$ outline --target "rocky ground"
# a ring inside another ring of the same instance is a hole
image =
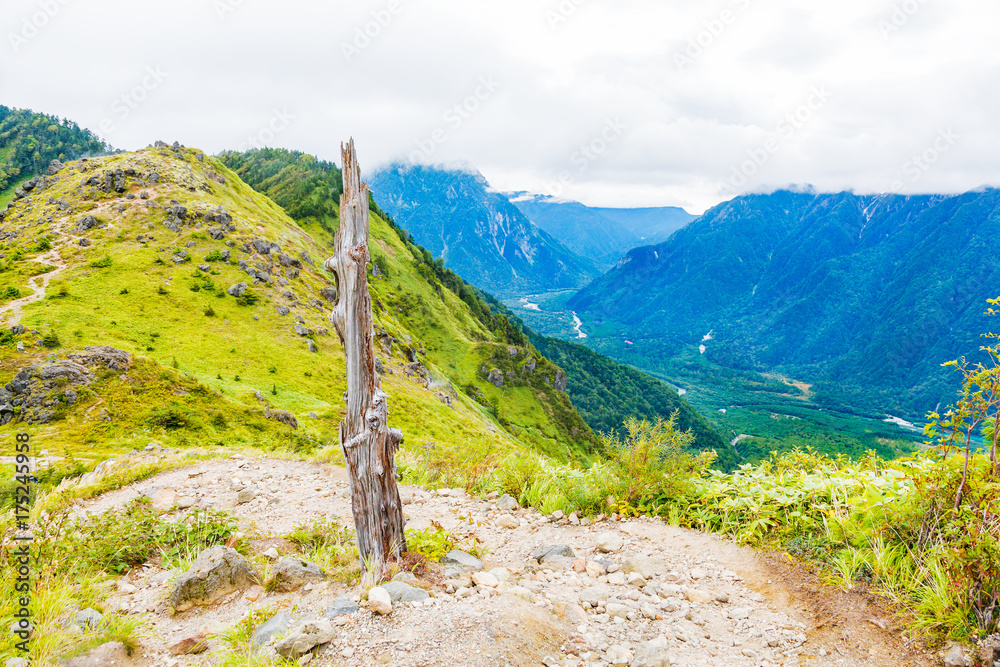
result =
[[[345,470],[334,466],[271,459],[234,457],[180,468],[86,502],[77,512],[103,512],[145,493],[162,507],[209,507],[232,510],[256,548],[273,562],[270,574],[285,572],[284,584],[271,593],[241,573],[237,555],[221,547],[201,559],[202,570],[226,574],[236,589],[211,604],[174,613],[170,604],[189,596],[178,588],[203,591],[195,573],[168,572],[150,564],[120,579],[111,606],[145,618],[149,631],[138,654],[70,663],[166,666],[216,664],[220,658],[218,633],[243,619],[253,607],[277,610],[272,622],[256,630],[262,652],[276,651],[311,665],[580,665],[883,666],[940,664],[941,659],[922,652],[891,629],[893,619],[881,615],[860,596],[823,588],[799,567],[781,563],[717,538],[647,519],[585,521],[522,509],[510,498],[476,499],[459,490],[402,489],[409,530],[440,525],[468,542],[474,537],[487,551],[481,560],[459,552],[414,577],[406,573],[367,596],[288,556],[295,547],[280,537],[305,520],[326,516],[352,525]]]

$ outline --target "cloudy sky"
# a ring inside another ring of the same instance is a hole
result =
[[[399,158],[431,163],[469,162],[479,168],[497,189],[542,192],[610,206],[682,205],[695,212],[745,191],[808,183],[820,190],[955,192],[1000,182],[1000,51],[996,38],[1000,7],[995,0],[720,0],[356,0],[169,0],[4,0],[0,7],[0,103],[68,117],[102,134],[115,146],[131,150],[162,138],[214,152],[260,144],[298,149],[339,161],[339,143],[354,135],[366,169]]]

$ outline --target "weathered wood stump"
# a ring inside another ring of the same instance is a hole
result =
[[[353,139],[342,149],[344,190],[341,198],[340,227],[335,239],[335,255],[324,264],[337,278],[337,301],[330,319],[345,348],[348,389],[345,395],[347,413],[339,428],[339,437],[349,476],[353,510],[361,559],[369,576],[380,577],[388,560],[396,559],[406,552],[402,506],[396,481],[397,471],[394,458],[402,439],[402,431],[387,426],[388,402],[375,368],[372,304],[367,281],[369,229],[369,187],[362,183]]]

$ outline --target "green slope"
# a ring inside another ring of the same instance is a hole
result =
[[[30,295],[29,274],[45,271],[42,248],[49,243],[65,268],[52,273],[46,299],[25,305],[22,320],[29,332],[17,338],[6,337],[0,351],[0,365],[9,375],[49,353],[41,341],[48,333],[57,336],[65,352],[91,345],[111,345],[141,358],[142,385],[107,377],[86,399],[58,411],[58,420],[28,427],[55,448],[94,455],[145,444],[151,437],[181,444],[240,443],[310,447],[335,444],[344,390],[343,355],[338,341],[327,332],[329,306],[321,292],[331,286],[321,263],[331,253],[333,224],[295,223],[278,204],[250,188],[222,163],[195,150],[162,147],[70,163],[43,187],[18,200],[0,225],[7,234],[0,280]],[[379,216],[372,215],[372,255],[379,274],[371,273],[376,324],[395,340],[390,351],[380,345],[379,354],[386,370],[383,381],[390,396],[390,423],[405,432],[404,452],[482,442],[511,451],[528,447],[562,459],[587,457],[598,442],[564,393],[550,390],[558,368],[540,358],[526,385],[497,387],[487,381],[482,368],[499,349],[526,359],[537,354],[528,346],[514,346],[497,319],[478,313],[425,265],[423,255]],[[301,267],[296,278],[248,245],[257,238],[275,244]],[[298,430],[262,418],[264,407],[255,394],[298,417]],[[122,192],[80,183],[116,170],[125,174]],[[216,241],[218,221],[205,221],[223,207],[235,229]],[[240,259],[271,277],[272,284],[257,284],[237,263]],[[296,317],[301,317],[319,351],[311,354],[307,339],[295,332]],[[228,286],[245,282],[255,300],[226,295]],[[76,224],[89,214],[100,226],[80,233]],[[170,209],[186,206],[186,220],[171,223]],[[18,339],[27,346],[24,354],[14,351]],[[220,254],[228,249],[231,261],[221,261]],[[189,260],[177,264],[181,251]],[[104,409],[111,421],[97,417]]]

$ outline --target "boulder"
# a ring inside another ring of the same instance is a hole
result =
[[[293,556],[287,556],[276,565],[272,579],[275,589],[279,592],[289,592],[297,590],[307,583],[322,581],[328,576],[318,565]]]
[[[492,384],[498,388],[502,388],[504,385],[504,377],[502,372],[498,369],[495,368],[490,371],[487,380]]]
[[[191,568],[179,577],[168,598],[171,606],[177,613],[198,605],[210,605],[232,592],[261,584],[259,576],[250,564],[236,550],[223,546],[216,546],[201,552]]]
[[[231,296],[238,298],[243,296],[246,292],[248,288],[248,284],[240,282],[231,286],[227,289],[227,293]]]
[[[96,219],[93,215],[88,215],[83,218],[77,222],[76,227],[79,232],[83,232],[87,231],[92,228],[96,227],[98,223]]]

